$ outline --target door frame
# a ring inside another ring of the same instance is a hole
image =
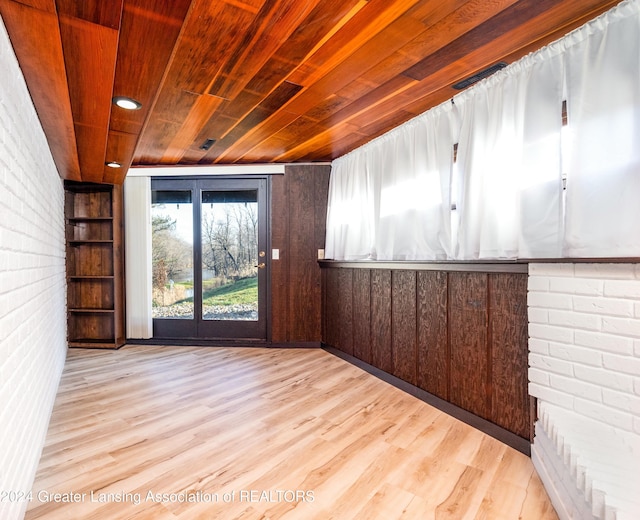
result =
[[[194,237],[201,237],[201,226],[200,195],[201,191],[249,190],[256,189],[258,194],[258,208],[265,215],[260,215],[259,220],[263,225],[259,226],[258,249],[266,252],[264,258],[265,268],[258,269],[259,285],[259,311],[260,320],[256,322],[239,320],[219,321],[225,329],[224,334],[205,336],[200,334],[215,328],[197,315],[201,310],[202,294],[197,294],[196,287],[201,288],[202,277],[201,266],[202,255],[201,238],[194,242],[193,260],[194,264],[194,320],[153,318],[153,342],[160,340],[167,343],[209,343],[213,342],[250,343],[269,343],[271,339],[271,217],[271,175],[214,175],[210,176],[160,176],[151,178],[151,191],[158,189],[192,190]],[[242,331],[249,332],[243,336]]]

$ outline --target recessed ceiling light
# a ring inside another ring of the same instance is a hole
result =
[[[105,163],[106,165],[107,166],[111,168],[120,168],[121,166],[121,164],[117,162],[113,161]]]
[[[141,108],[142,104],[134,99],[122,96],[117,96],[112,99],[114,103],[121,108],[128,110],[137,110]]]

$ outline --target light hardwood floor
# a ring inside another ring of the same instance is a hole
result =
[[[128,346],[118,351],[70,350],[26,518],[63,519],[318,519],[434,519],[540,520],[557,518],[529,458],[323,350],[299,349],[173,347]],[[53,501],[75,499],[72,503]]]

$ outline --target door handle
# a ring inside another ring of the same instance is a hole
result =
[[[266,264],[263,262],[262,262],[258,264],[253,267],[258,267],[256,268],[262,269],[266,267]]]

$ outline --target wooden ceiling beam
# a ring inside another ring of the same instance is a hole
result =
[[[209,0],[194,0],[189,14],[185,19],[184,25],[168,70],[167,81],[172,87],[199,94],[207,93],[217,95],[211,88],[228,61],[236,52],[242,41],[242,37],[257,15],[239,4],[221,0],[213,2]],[[260,5],[265,3],[261,0]]]
[[[279,0],[265,3],[262,9],[245,32],[245,36],[233,55],[227,61],[221,72],[219,79],[211,88],[208,93],[228,99],[234,99],[247,85],[269,60],[272,55],[283,45],[312,11],[320,0],[301,2],[297,0]]]
[[[118,0],[106,2],[102,0],[84,0],[80,2],[73,0],[56,0],[56,4],[58,15],[71,18],[75,18],[119,31],[122,13],[122,0]]]
[[[173,0],[169,2],[158,2],[154,0],[125,0],[120,31],[117,60],[113,88],[113,95],[130,97],[140,102],[142,106],[141,110],[129,111],[112,106],[107,145],[107,161],[115,161],[123,165],[118,169],[104,167],[104,179],[110,178],[116,184],[123,182],[127,171],[133,160],[143,128],[154,105],[167,68],[191,4],[191,0]]]
[[[154,0],[125,0],[119,39],[118,53],[113,90],[114,96],[125,96],[133,98],[142,104],[142,109],[135,111],[113,110],[110,125],[114,131],[138,134],[141,130],[153,104],[182,27],[183,22],[192,0],[173,0],[169,2],[158,2]]]
[[[296,71],[288,78],[291,82],[308,87],[326,76],[327,71],[334,70],[347,58],[376,36],[382,30],[405,13],[409,9],[416,4],[418,0],[393,0],[385,2],[369,2],[364,5],[323,45],[313,54],[305,60],[305,67]]]
[[[118,40],[118,31],[112,28],[65,15],[59,13],[59,21],[65,60],[72,111],[74,121],[80,168],[83,180],[91,182],[102,182],[104,170],[111,106],[112,92],[116,63]]]
[[[0,12],[22,70],[60,176],[64,179],[77,180],[81,178],[73,119],[68,90],[67,77],[59,27],[54,0],[39,0],[29,2],[32,6],[10,0],[0,0]]]

